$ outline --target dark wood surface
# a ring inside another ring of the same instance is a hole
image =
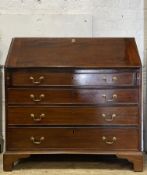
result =
[[[20,127],[22,128],[9,128],[8,131],[7,146],[7,150],[30,150],[34,151],[39,149],[64,149],[68,150],[71,148],[76,150],[77,149],[85,149],[95,149],[99,151],[103,151],[124,150],[135,150],[137,151],[139,146],[138,143],[138,129],[126,128],[120,129],[114,128],[108,129],[110,128],[97,128],[91,127],[93,128],[87,127],[82,128],[74,127],[65,127],[59,128],[55,127],[51,128],[38,128],[40,127],[34,128],[24,128]],[[106,137],[106,140],[103,140],[103,137]],[[116,140],[112,141],[115,136]],[[132,140],[128,141],[128,139],[129,138]],[[31,138],[35,138],[32,141]],[[43,138],[45,139],[40,139]]]
[[[6,67],[25,67],[23,68],[30,67],[60,67],[89,68],[100,68],[105,67],[110,68],[115,67],[139,67],[141,63],[138,57],[139,57],[134,38],[74,38],[27,38],[29,39],[23,38],[14,38],[12,42],[10,50],[7,59],[6,63]]]
[[[80,73],[80,71],[76,73],[77,72],[66,72],[63,70],[58,72],[58,70],[54,71],[42,70],[44,71],[36,70],[24,70],[19,69],[11,74],[11,78],[12,86],[37,86],[35,85],[42,86],[89,86],[117,86],[132,86],[136,85],[136,72],[130,72],[126,71],[122,72],[117,71],[119,72],[114,73],[111,71],[108,73],[97,73],[96,71],[91,73],[90,70],[84,70],[86,71]]]
[[[134,164],[134,171],[142,171],[143,166],[141,148],[141,97],[141,64],[134,38],[78,38],[74,39],[70,38],[17,38],[12,41],[5,66],[6,110],[6,151],[4,155],[4,170],[10,171],[14,162],[20,158],[27,157],[31,154],[40,154],[44,151],[49,154],[60,153],[68,154],[72,153],[85,154],[114,154],[119,157],[126,158]]]
[[[111,106],[112,107],[100,106],[83,106],[85,107],[79,106],[67,106],[63,107],[59,106],[60,107],[54,106],[28,106],[23,107],[13,106],[9,106],[8,109],[8,124],[11,125],[111,125],[109,126],[116,125],[132,125],[136,126],[139,124],[139,120],[138,116],[139,114],[139,110],[137,106],[125,106],[121,107]]]
[[[85,89],[25,89],[21,88],[23,89],[9,89],[8,92],[8,104],[107,104],[126,103],[138,103],[138,89],[113,89],[109,90]],[[31,95],[33,95],[32,99]]]

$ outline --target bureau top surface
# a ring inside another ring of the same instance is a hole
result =
[[[134,38],[14,38],[11,43],[9,51],[5,65],[5,67],[12,68],[24,68],[28,67],[32,68],[36,67],[41,68],[59,67],[65,68],[63,67],[76,68],[114,68],[118,67],[122,68],[135,67],[140,67],[141,64],[136,44]]]

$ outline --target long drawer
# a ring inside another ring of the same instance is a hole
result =
[[[89,73],[61,72],[53,72],[45,71],[37,70],[39,71],[26,70],[22,70],[20,71],[12,72],[11,76],[11,80],[12,86],[96,86],[101,85],[124,86],[131,86],[135,85],[136,81],[136,74],[132,72],[127,72],[107,73]]]
[[[106,104],[127,103],[137,103],[138,101],[138,89],[109,89],[105,90],[93,89],[47,89],[40,89],[34,88],[36,89],[30,88],[32,89],[27,88],[25,89],[21,88],[17,89],[13,88],[15,89],[8,89],[8,104]]]
[[[88,106],[82,107],[83,106],[67,107],[43,106],[38,107],[31,106],[27,107],[9,106],[7,110],[7,120],[9,125],[116,125],[114,124],[121,125],[138,125],[139,119],[139,110],[137,106],[114,107],[92,107]]]
[[[24,128],[20,127],[22,128],[8,128],[7,133],[7,150],[31,150],[31,151],[40,149],[45,150],[64,149],[68,151],[68,150],[73,149],[94,149],[100,151],[126,150],[136,150],[136,152],[139,148],[139,140],[138,129],[134,128],[79,128],[71,127],[63,128],[59,127],[55,128]]]

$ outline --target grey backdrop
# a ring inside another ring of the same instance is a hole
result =
[[[0,152],[2,152],[3,145],[2,132],[2,66],[0,66]]]

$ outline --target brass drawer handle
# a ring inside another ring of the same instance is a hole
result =
[[[112,77],[112,82],[114,82],[118,80],[119,79],[115,76]],[[107,82],[107,77],[105,76],[101,79],[106,82]]]
[[[38,122],[42,120],[42,119],[46,117],[44,113],[40,114],[38,117],[34,115],[36,114],[32,113],[31,112],[30,116],[34,121]]]
[[[38,97],[40,98],[36,98],[34,94],[30,94],[30,98],[35,102],[40,102],[45,96],[46,95],[42,94]]]
[[[107,115],[103,113],[102,116],[105,120],[106,121],[110,122],[114,120],[113,119],[117,116],[116,114],[108,115]]]
[[[32,136],[31,138],[30,136],[30,139],[33,143],[34,144],[38,145],[42,143],[42,140],[43,142],[45,138],[43,137],[38,138],[40,139],[34,139],[36,138]]]
[[[36,79],[35,81],[35,78],[31,76],[29,79],[32,80],[33,85],[34,84],[40,84],[43,79],[44,81],[44,76],[40,76],[37,81]]]
[[[112,79],[112,81],[117,81],[119,79],[115,76],[113,76]]]
[[[106,139],[108,138],[104,136],[103,135],[102,139],[106,144],[111,145],[115,143],[117,139],[114,135],[114,137],[112,137],[112,141]]]
[[[107,97],[104,93],[102,96],[104,98],[106,98],[104,99],[108,102],[112,102],[116,100],[118,96],[116,95],[118,94],[113,94],[112,97],[112,99],[107,99]]]

